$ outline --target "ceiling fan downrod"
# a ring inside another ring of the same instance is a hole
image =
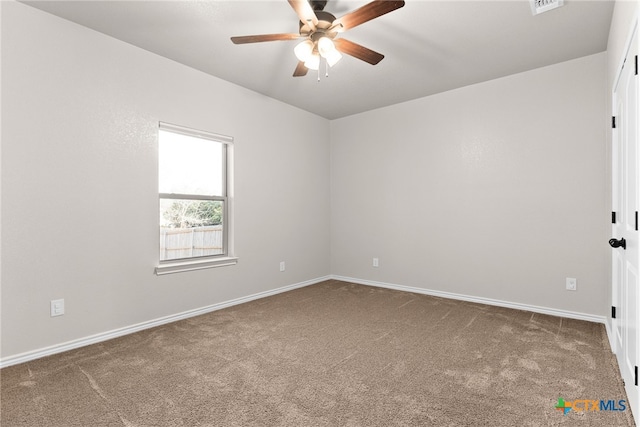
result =
[[[327,4],[327,0],[309,0],[309,2],[311,6],[314,11],[322,11],[326,5]]]

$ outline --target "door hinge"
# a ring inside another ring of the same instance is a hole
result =
[[[635,370],[634,368],[635,374],[635,386],[638,386],[638,366],[635,366]]]
[[[636,55],[635,58],[635,75],[638,75],[638,55]]]
[[[612,128],[614,128],[615,130],[616,126],[616,117],[614,116],[612,116]]]
[[[611,220],[612,224],[616,224],[616,213],[617,212],[613,211],[611,216]]]
[[[616,318],[616,308],[617,307],[613,306],[611,308],[611,318],[614,319]]]
[[[638,211],[635,211],[635,230],[638,231]]]

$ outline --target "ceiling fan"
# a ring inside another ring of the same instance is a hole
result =
[[[337,38],[338,34],[404,6],[405,1],[381,0],[375,0],[337,19],[333,14],[323,11],[328,0],[287,0],[300,19],[299,26],[299,34],[293,33],[268,34],[230,37],[233,44],[242,44],[275,41],[280,41],[305,39],[294,48],[294,52],[299,61],[292,76],[297,77],[306,75],[309,69],[318,70],[320,65],[320,58],[324,58],[328,66],[334,66],[342,57],[342,53],[349,55],[366,62],[375,65],[383,59],[384,55],[343,38]]]

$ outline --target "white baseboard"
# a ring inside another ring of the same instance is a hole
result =
[[[606,317],[582,313],[492,299],[394,284],[334,275],[330,275],[274,289],[184,312],[121,328],[63,343],[7,357],[0,359],[0,368],[27,362],[47,356],[105,341],[132,333],[173,322],[193,317],[236,305],[263,298],[332,279],[364,285],[391,289],[452,299],[503,307],[562,317],[601,323],[605,325],[610,345],[613,350],[612,334]]]
[[[154,327],[208,313],[247,302],[289,291],[314,284],[331,279],[330,275],[318,278],[243,297],[172,315],[105,332],[55,345],[7,357],[0,359],[0,368],[6,367],[30,361],[51,355],[101,342]]]
[[[605,323],[606,331],[611,351],[615,354],[617,351],[614,339],[614,335],[613,333],[612,326],[613,326],[609,320],[610,319],[606,319],[604,323]]]
[[[453,293],[401,285],[387,283],[333,275],[332,274],[331,279],[365,285],[421,294],[459,300],[527,311],[555,316],[587,321],[606,324],[608,334],[607,317],[583,313],[569,311],[518,303]]]

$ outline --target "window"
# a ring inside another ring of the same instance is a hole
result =
[[[160,274],[234,264],[237,260],[230,256],[230,225],[231,221],[229,193],[230,183],[230,155],[233,139],[229,137],[168,124],[160,122],[158,151],[159,165],[159,265],[156,269],[156,274]]]

